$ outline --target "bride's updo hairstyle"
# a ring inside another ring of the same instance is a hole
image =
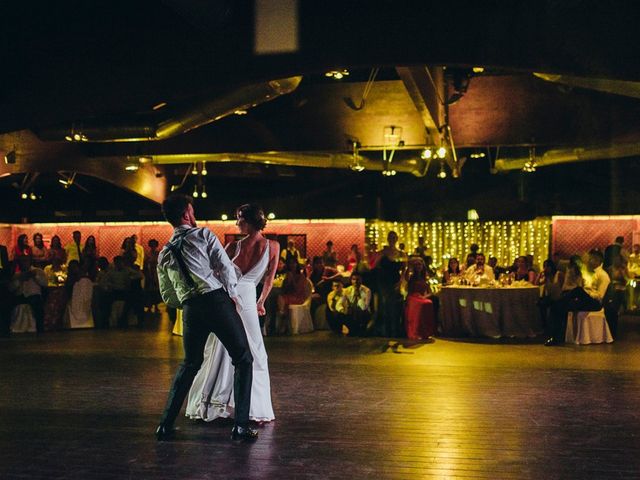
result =
[[[237,208],[236,213],[237,216],[242,217],[246,223],[250,225],[257,230],[260,231],[264,229],[267,223],[267,221],[263,209],[259,205],[255,204],[244,204]]]

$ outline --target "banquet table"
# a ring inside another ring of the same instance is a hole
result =
[[[539,297],[539,288],[534,286],[487,287],[457,286],[448,286],[441,289],[440,295],[442,335],[456,337],[472,336],[497,338],[502,337],[534,337],[543,331],[537,304]]]

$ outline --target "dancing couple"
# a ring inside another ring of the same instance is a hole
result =
[[[197,228],[191,196],[173,194],[163,202],[162,208],[165,218],[174,228],[173,236],[158,256],[158,273],[161,296],[168,306],[183,308],[183,340],[185,356],[175,375],[156,434],[157,440],[168,440],[175,435],[174,422],[188,394],[187,416],[207,421],[233,415],[235,420],[230,439],[237,442],[257,440],[257,430],[250,427],[249,420],[263,422],[275,419],[271,404],[270,385],[266,353],[257,315],[264,315],[264,303],[273,285],[279,254],[278,242],[266,239],[261,233],[267,223],[263,211],[256,205],[248,204],[237,208],[237,225],[244,238],[228,245],[225,252],[217,238],[208,228]],[[264,286],[258,299],[256,293],[256,288],[261,279]]]

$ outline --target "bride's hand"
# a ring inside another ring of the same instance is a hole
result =
[[[266,311],[264,305],[264,303],[260,302],[258,303],[257,304],[257,312],[259,316],[263,316],[266,315]]]

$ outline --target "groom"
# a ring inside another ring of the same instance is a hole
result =
[[[252,441],[258,438],[257,430],[248,427],[252,378],[252,357],[245,330],[232,299],[241,307],[236,294],[237,277],[232,263],[215,235],[207,228],[197,228],[191,197],[175,194],[168,197],[162,204],[163,215],[174,228],[173,236],[159,254],[157,267],[160,291],[163,299],[168,306],[183,308],[183,340],[185,356],[176,373],[156,435],[158,440],[170,439],[176,433],[173,425],[203,360],[203,352],[209,333],[213,332],[220,340],[229,353],[235,368],[234,379],[235,421],[231,437],[235,441]]]

